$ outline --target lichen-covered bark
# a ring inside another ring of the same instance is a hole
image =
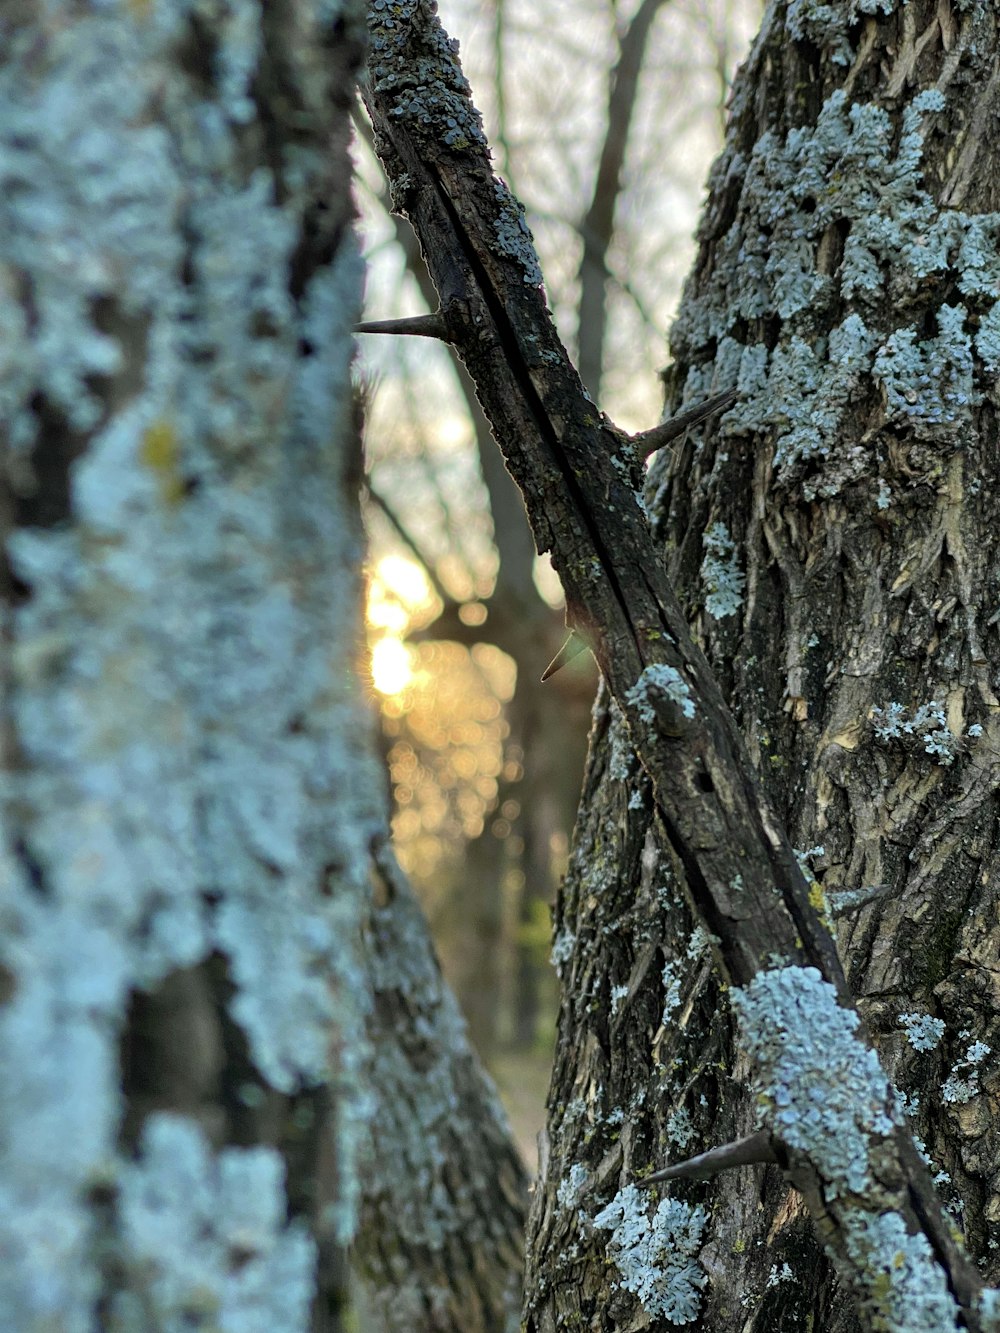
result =
[[[368,331],[433,332],[459,347],[525,501],[540,550],[551,549],[566,590],[569,617],[586,634],[651,786],[657,814],[727,984],[733,987],[752,1060],[763,1129],[734,1147],[741,1162],[774,1161],[799,1193],[867,1328],[910,1327],[916,1314],[932,1326],[981,1328],[997,1293],[984,1297],[981,1277],[959,1246],[892,1088],[865,1037],[832,935],[822,887],[808,876],[770,804],[738,728],[666,575],[647,508],[634,493],[640,452],[651,438],[663,443],[670,427],[631,438],[597,417],[555,333],[542,295],[536,257],[508,189],[492,175],[481,125],[450,43],[427,2],[402,0],[390,12],[375,4],[370,11],[373,55],[367,94],[380,152],[401,206],[415,223],[442,303],[431,319],[366,326]],[[607,1248],[624,1288],[638,1297],[643,1317],[696,1318],[704,1278],[695,1261],[705,1224],[705,1210],[668,1197],[651,1214],[631,1181],[584,1223],[610,1233]],[[707,533],[710,556],[703,565],[713,615],[720,616],[743,594],[732,541],[720,522]],[[681,416],[686,430],[735,404],[739,391],[731,387]],[[556,1194],[563,1204],[592,1191],[590,1173],[576,1161]],[[752,409],[763,387],[751,379],[741,410]],[[609,992],[613,1006],[627,1000],[633,988],[622,983]],[[929,706],[914,714],[912,727],[936,711]],[[944,732],[926,738],[940,752]]]
[[[361,278],[349,193],[348,114],[363,43],[358,8],[325,0],[242,0],[81,5],[67,2],[8,6],[0,58],[0,411],[3,427],[0,592],[3,799],[0,914],[0,1299],[4,1326],[25,1333],[195,1328],[298,1333],[341,1328],[345,1245],[356,1229],[379,1084],[372,1074],[370,969],[363,943],[375,854],[386,833],[382,789],[356,678],[363,540],[356,506],[361,454],[348,373]],[[442,1051],[437,1089],[446,1102],[455,1068],[490,1108],[458,1038],[456,1067]]]
[[[373,1150],[367,1171],[360,1227],[354,1248],[355,1265],[363,1281],[371,1325],[390,1333],[512,1333],[519,1325],[527,1178],[495,1093],[470,1046],[456,1000],[444,985],[418,904],[386,845],[378,846],[372,906],[367,928],[373,999],[369,1030],[373,1048],[373,1078],[379,1102],[372,1126]]]
[[[1000,86],[995,9],[987,4],[773,4],[736,90],[726,150],[714,170],[696,263],[672,339],[671,406],[737,385],[741,401],[714,432],[698,431],[653,464],[647,493],[676,587],[739,721],[767,790],[825,895],[885,884],[885,896],[840,918],[839,945],[852,990],[935,1167],[940,1189],[987,1281],[997,1282],[1000,1212],[997,1127],[1000,982],[996,829],[997,744],[996,393],[1000,217],[993,122]],[[529,1230],[528,1327],[640,1328],[650,1314],[592,1216],[629,1178],[751,1132],[757,1114],[729,1003],[689,910],[619,714],[601,691],[572,869],[558,907],[556,949],[565,994],[550,1108],[550,1154]],[[856,1316],[822,1257],[800,1202],[773,1169],[743,1167],[708,1184],[671,1185],[670,1194],[708,1209],[697,1261],[706,1284],[687,1315],[708,1329],[856,1328]],[[897,1310],[888,1327],[937,1327],[931,1296],[915,1325]],[[891,1243],[906,1267],[906,1236]]]
[[[370,833],[380,820],[376,781],[365,779],[366,728],[346,666],[355,656],[359,532],[350,507],[358,456],[349,389],[350,325],[359,298],[360,264],[350,226],[347,108],[361,43],[353,10],[292,0],[279,4],[22,5],[4,26],[2,89],[4,527],[3,1100],[3,1311],[19,1331],[202,1327],[299,1329],[338,1327],[335,1251],[354,1229],[367,1110],[358,1073],[366,1057],[364,973],[359,941]]]

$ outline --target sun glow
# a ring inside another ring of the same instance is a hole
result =
[[[387,555],[379,560],[377,567],[377,580],[388,594],[392,595],[411,611],[416,610],[431,601],[429,582],[423,569],[412,560],[396,555]]]
[[[435,601],[425,572],[413,561],[398,555],[388,555],[381,558],[373,569],[368,592],[367,617],[370,635],[372,685],[379,694],[389,697],[401,694],[414,680],[413,654],[403,640],[415,624],[425,623]]]
[[[374,687],[380,694],[390,696],[400,694],[413,680],[414,675],[409,648],[397,638],[393,637],[384,637],[373,643],[371,651],[371,674]]]

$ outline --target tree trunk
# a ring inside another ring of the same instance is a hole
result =
[[[260,5],[19,6],[4,25],[0,143],[3,470],[2,557],[3,929],[0,936],[0,1305],[15,1333],[219,1329],[330,1333],[343,1327],[344,1247],[355,1231],[374,1108],[395,1093],[372,1074],[372,986],[362,938],[386,818],[367,712],[355,683],[360,623],[360,448],[348,374],[361,280],[349,194],[348,113],[362,42],[359,10],[297,0]],[[506,1165],[512,1152],[460,1033],[438,1056],[437,1087],[487,1117],[489,1148]],[[491,1247],[497,1282],[516,1283],[518,1265]],[[469,1183],[484,1213],[496,1170]],[[435,1163],[439,1175],[463,1170],[446,1144]],[[415,921],[407,948],[428,948]],[[380,967],[407,961],[387,950]]]
[[[997,406],[1000,171],[991,132],[1000,83],[994,7],[890,0],[879,8],[773,3],[735,90],[725,152],[713,171],[697,259],[672,339],[671,406],[738,384],[742,402],[714,430],[698,429],[652,466],[646,496],[676,589],[738,720],[764,786],[839,920],[838,944],[854,995],[932,1161],[941,1191],[987,1281],[1000,1277],[1000,1133],[997,1128],[1000,1003],[996,798],[997,774]],[[529,1223],[527,1328],[633,1329],[666,1321],[722,1330],[858,1327],[798,1199],[773,1167],[741,1167],[704,1184],[671,1185],[670,1194],[706,1208],[698,1234],[673,1237],[674,1255],[641,1275],[607,1215],[603,1227],[585,1220],[638,1173],[740,1138],[757,1124],[747,1064],[704,931],[698,930],[619,712],[601,690],[570,873],[558,906],[556,945],[564,993],[549,1113],[549,1156]],[[848,893],[879,886],[875,899],[850,911]]]
[[[444,986],[419,907],[386,844],[378,846],[368,938],[374,1004],[370,1028],[378,1106],[373,1125],[374,1149],[368,1169],[360,1229],[353,1252],[363,1282],[372,1326],[388,1333],[514,1333],[519,1323],[526,1187],[525,1171],[506,1127],[505,1116],[470,1046],[455,998]]]

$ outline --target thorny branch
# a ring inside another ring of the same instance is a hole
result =
[[[701,651],[692,640],[640,502],[643,450],[595,409],[554,330],[521,206],[492,173],[486,141],[454,49],[426,0],[371,0],[369,81],[365,96],[396,207],[410,217],[441,300],[437,317],[470,372],[509,469],[522,492],[539,551],[549,551],[565,588],[569,622],[590,647],[626,721],[699,919],[714,938],[717,961],[730,985],[741,988],[777,968],[816,968],[844,1009],[853,1007],[835,947],[787,839],[754,773],[739,732]],[[894,1090],[883,1078],[875,1127],[865,1127],[870,1170],[862,1186],[825,1179],[809,1154],[790,1145],[769,1125],[772,1149],[788,1179],[801,1191],[843,1279],[854,1289],[869,1327],[880,1326],[871,1308],[873,1277],[855,1242],[860,1228],[890,1212],[900,1217],[907,1233],[925,1240],[929,1266],[940,1265],[967,1328],[978,1329],[981,1281],[955,1242],[909,1134],[894,1109]]]

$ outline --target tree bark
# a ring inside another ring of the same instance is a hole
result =
[[[994,1319],[996,1301],[956,1245],[891,1089],[866,1043],[828,927],[831,917],[820,883],[805,878],[735,723],[695,642],[630,490],[639,446],[592,413],[536,289],[540,276],[514,202],[489,172],[483,135],[451,48],[425,6],[412,0],[386,18],[373,6],[372,108],[384,161],[419,232],[441,297],[439,328],[463,353],[525,499],[539,546],[553,551],[573,618],[592,644],[618,712],[618,758],[602,761],[620,782],[632,746],[649,780],[657,816],[702,928],[684,951],[694,957],[709,939],[737,1010],[766,1135],[760,1157],[776,1161],[800,1195],[867,1328],[983,1326]],[[941,427],[949,440],[976,402],[972,360],[993,361],[991,299],[967,330],[968,311],[940,307],[938,337],[921,350],[925,328],[896,327],[871,347],[867,324],[849,315],[813,347],[800,330],[772,348],[775,320],[820,314],[831,253],[846,300],[862,301],[880,286],[879,263],[910,239],[910,266],[928,278],[942,249],[954,254],[965,295],[988,294],[988,228],[966,215],[935,230],[923,184],[921,119],[947,105],[942,90],[924,91],[904,109],[898,139],[881,109],[831,90],[847,66],[856,82],[885,30],[904,49],[901,88],[931,41],[910,30],[917,7],[890,21],[847,28],[834,9],[794,7],[764,68],[769,75],[781,61],[814,60],[829,84],[827,100],[818,72],[811,102],[793,79],[776,108],[745,98],[751,115],[813,115],[812,129],[760,137],[757,178],[741,156],[761,240],[738,304],[694,323],[693,345],[713,367],[711,379],[739,380],[744,399],[722,425],[777,466],[830,454],[858,375],[868,374],[884,395],[877,424],[923,443]],[[698,1318],[713,1252],[705,1209],[672,1195],[649,1216],[633,1180],[650,1168],[654,1114],[631,1123],[638,1106],[617,1104],[575,1138],[580,1157],[551,1159],[541,1216],[561,1206],[579,1234],[552,1256],[558,1265],[601,1254],[592,1292],[574,1271],[568,1315],[644,1327],[652,1317],[688,1323]],[[647,981],[659,944],[646,932],[619,981],[602,966],[592,974],[607,992],[586,997],[586,1039],[572,1053],[601,1062]],[[873,714],[880,739],[921,738],[922,752],[949,768],[960,758],[962,736],[935,701]],[[707,530],[700,569],[709,614],[723,620],[740,608],[747,575],[733,564],[733,539],[721,523]],[[589,843],[582,911],[600,913],[621,880],[625,847],[598,830]],[[992,12],[977,6],[939,78],[947,88],[964,52],[991,52]],[[575,1070],[571,1125],[595,1110],[606,1085],[588,1068]],[[553,1328],[557,1314],[544,1280],[529,1292],[529,1322]],[[950,55],[955,35],[938,10],[926,30]],[[953,202],[972,177],[964,149],[948,187]],[[665,972],[654,995],[671,1016],[679,989]],[[761,51],[786,15],[778,4],[769,11]],[[835,221],[856,206],[839,255]],[[827,481],[835,493],[854,479],[840,467]],[[769,1273],[773,1288],[795,1279],[791,1267]],[[975,1042],[963,1060],[980,1063],[989,1050]],[[732,1097],[718,1102],[720,1118],[740,1109]],[[572,934],[556,953],[574,959]],[[885,205],[889,227],[880,227],[875,203]],[[884,71],[873,61],[867,77],[876,84]],[[657,1028],[642,1032],[647,1050]]]
[[[394,1333],[512,1333],[519,1325],[527,1183],[523,1165],[507,1129],[504,1113],[469,1043],[455,999],[443,984],[422,914],[386,843],[377,848],[372,907],[367,932],[374,1004],[369,1031],[374,1052],[373,1079],[378,1100],[360,1228],[353,1252],[363,1282],[372,1326]]]
[[[675,586],[738,719],[761,780],[826,896],[886,884],[890,892],[839,918],[838,943],[853,993],[931,1158],[942,1194],[985,1278],[996,1283],[999,1206],[996,1051],[1000,1034],[996,851],[996,364],[998,172],[995,145],[983,128],[997,105],[996,32],[991,8],[909,3],[873,18],[774,4],[734,94],[725,152],[714,168],[696,262],[672,339],[670,406],[736,383],[758,406],[728,413],[720,429],[696,432],[652,466],[646,492]],[[677,1161],[751,1132],[756,1111],[725,990],[681,891],[683,886],[616,709],[601,692],[572,865],[556,918],[564,997],[550,1105],[548,1174],[538,1188],[529,1231],[528,1327],[634,1328],[646,1316],[605,1260],[607,1233],[583,1228],[570,1184],[573,1163],[585,1163],[612,1192],[640,1163]],[[800,1201],[774,1168],[757,1165],[681,1190],[710,1213],[697,1263],[707,1280],[698,1317],[703,1328],[856,1330],[859,1316],[820,1251]]]
[[[371,965],[361,940],[386,819],[368,714],[355,680],[360,624],[360,445],[348,375],[361,281],[349,188],[348,111],[364,40],[358,10],[293,0],[260,5],[15,6],[5,21],[0,73],[0,307],[6,332],[0,378],[4,442],[0,574],[3,803],[0,959],[0,1308],[16,1333],[199,1328],[331,1333],[345,1326],[345,1247],[356,1229],[376,1102],[395,1093],[373,1080]],[[489,1151],[513,1173],[500,1119],[460,1037],[437,1055],[437,1087],[486,1118]],[[492,1204],[492,1180],[471,1174],[469,1211]],[[517,1282],[517,1261],[492,1247],[493,1281]],[[460,1172],[448,1145],[439,1151],[438,1173]],[[409,949],[429,947],[413,921]],[[406,961],[385,948],[380,967]]]

